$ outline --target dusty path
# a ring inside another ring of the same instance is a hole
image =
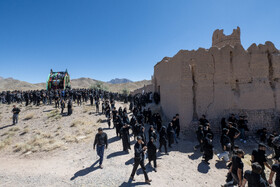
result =
[[[0,186],[93,186],[140,186],[144,185],[144,177],[140,168],[137,172],[136,180],[131,183],[128,179],[132,170],[133,158],[133,150],[128,154],[123,153],[121,140],[115,137],[115,129],[107,129],[107,123],[100,123],[99,126],[103,127],[108,135],[109,141],[109,148],[105,150],[104,169],[99,169],[97,162],[98,158],[95,151],[92,150],[92,145],[95,132],[91,135],[91,138],[87,141],[71,144],[67,150],[57,150],[47,153],[42,153],[26,155],[14,155],[10,153],[0,153]],[[168,155],[158,153],[158,172],[154,172],[150,166],[147,166],[148,175],[153,180],[150,186],[158,186],[162,187],[167,186],[195,186],[199,187],[204,186],[219,186],[225,182],[225,175],[227,171],[224,166],[224,163],[216,161],[216,157],[211,161],[209,166],[201,162],[201,154],[198,152],[193,152],[193,147],[196,143],[195,139],[182,135],[179,144],[174,145]],[[93,119],[105,119],[103,115],[99,116],[92,115]],[[118,103],[117,106],[125,106]],[[134,139],[131,137],[132,144]]]

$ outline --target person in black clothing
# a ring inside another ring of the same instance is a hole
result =
[[[176,125],[176,134],[177,138],[179,138],[180,132],[180,127],[179,114],[176,114],[175,127]]]
[[[65,102],[62,98],[61,101],[61,113],[62,115],[65,107]]]
[[[267,130],[268,129],[264,128],[257,131],[257,133],[258,133],[260,137],[260,141],[264,143],[266,143],[267,137]]]
[[[171,146],[174,142],[175,130],[174,132],[173,124],[171,121],[168,125],[167,129],[168,143],[168,144],[170,148],[173,146]]]
[[[13,112],[13,125],[17,124],[18,122],[18,116],[20,112],[20,109],[15,106],[17,105],[13,105],[12,114]]]
[[[229,170],[229,172],[232,176],[232,181],[231,181],[224,185],[222,186],[225,187],[237,185],[242,186],[243,172],[244,165],[241,159],[242,158],[244,157],[244,153],[243,150],[239,149],[236,152],[237,155],[232,157],[232,164]]]
[[[111,125],[111,119],[110,115],[107,119],[108,128],[110,129]]]
[[[237,123],[238,124],[238,128],[240,132],[240,141],[246,143],[245,130],[248,130],[247,121],[246,119],[245,121],[245,116],[240,116],[240,118]]]
[[[251,157],[251,162],[253,163],[257,162],[258,163],[262,166],[262,170],[261,174],[262,178],[266,180],[267,181],[264,170],[265,170],[265,166],[269,168],[271,171],[271,166],[267,164],[266,151],[266,146],[264,144],[260,143],[258,147],[258,150],[253,150]]]
[[[210,123],[206,123],[204,126],[203,133],[204,131],[204,136],[205,138],[208,133],[211,134],[213,140],[214,136],[214,134],[211,129],[210,127]]]
[[[194,146],[194,150],[198,150],[196,149],[200,148],[200,152],[203,152],[203,143],[204,137],[203,126],[201,125],[199,125],[198,130],[196,132],[197,139],[199,143],[198,145]]]
[[[244,187],[245,187],[247,182],[248,182],[248,187],[267,187],[269,186],[267,182],[262,178],[260,174],[262,171],[262,167],[257,163],[253,163],[252,166],[252,171],[249,170],[245,171],[243,180],[242,185]]]
[[[154,171],[157,172],[157,168],[156,170],[157,166],[156,159],[157,159],[156,152],[157,148],[156,147],[156,143],[153,137],[150,137],[150,140],[147,145],[148,153],[148,157],[149,163],[150,165],[152,160],[154,163]]]
[[[224,152],[220,154],[217,154],[217,155],[219,159],[223,158],[224,160],[224,161],[228,162],[230,160],[229,157],[229,153],[231,150],[231,142],[229,137],[228,136],[229,130],[226,128],[224,128],[222,134],[220,141],[222,148],[222,149]]]
[[[229,124],[229,130],[228,137],[229,137],[231,141],[231,145],[233,149],[235,139],[240,135],[240,133],[238,129],[234,127],[232,122],[227,123]]]
[[[204,156],[203,154],[204,158],[204,160],[208,165],[211,163],[207,162],[213,158],[213,147],[212,138],[212,134],[208,133],[207,135],[206,133],[206,138],[204,139],[203,146]]]
[[[69,99],[67,107],[68,111],[68,116],[72,114],[72,101],[73,100]]]
[[[167,149],[167,136],[166,127],[164,126],[163,125],[160,131],[160,135],[159,140],[160,144],[159,149],[160,153],[162,151],[161,149],[163,145],[165,149],[165,153],[168,154]]]
[[[221,129],[228,128],[228,126],[226,122],[226,120],[227,119],[223,118],[221,120]]]
[[[145,130],[144,126],[141,126],[140,129],[140,131],[138,135],[139,136],[142,138],[142,142],[146,145],[147,145],[147,140],[145,132]]]
[[[280,164],[280,159],[278,159],[276,163],[272,165],[272,171],[271,169],[269,180],[268,179],[269,184],[272,184],[273,182],[273,178],[276,172],[275,185],[276,187],[280,187],[280,166],[279,162]]]
[[[237,120],[235,116],[235,114],[230,114],[232,115],[228,118],[228,122],[230,122],[235,126],[237,122]]]
[[[144,165],[144,153],[147,149],[147,148],[142,140],[142,137],[138,136],[137,139],[137,141],[134,147],[135,152],[134,163],[133,169],[130,178],[133,182],[135,180],[134,177],[134,176],[139,165],[140,165],[143,171],[145,179],[145,182],[149,185],[152,180],[149,179],[147,174],[146,169]]]
[[[93,106],[93,100],[94,98],[92,93],[89,94],[90,101],[90,105]]]
[[[121,138],[120,130],[123,125],[122,123],[122,119],[121,121],[119,114],[118,116],[117,114],[116,119],[114,123],[116,128],[116,134],[117,138],[119,135]]]
[[[152,136],[154,140],[156,143],[157,138],[157,134],[155,130],[153,125],[151,125],[148,132],[149,132],[149,140]]]
[[[123,151],[125,151],[129,152],[128,149],[132,149],[130,147],[130,141],[129,132],[130,126],[127,124],[125,124],[120,130],[122,141],[123,147]]]
[[[98,99],[95,100],[96,109],[96,113],[99,113],[99,104],[100,104]]]
[[[208,123],[210,122],[207,120],[205,115],[201,115],[203,116],[199,119],[200,125],[206,126],[205,125]]]
[[[102,128],[98,128],[98,133],[96,134],[93,146],[93,149],[95,149],[96,144],[97,146],[97,154],[100,158],[99,163],[100,168],[103,169],[102,162],[103,164],[104,149],[106,145],[106,150],[108,147],[108,141],[107,134],[103,132],[103,129]]]

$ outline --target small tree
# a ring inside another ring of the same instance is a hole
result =
[[[122,94],[127,95],[129,95],[129,90],[126,88],[125,88],[122,90]]]
[[[96,89],[101,90],[108,91],[108,87],[104,86],[105,85],[101,82],[100,81],[96,82],[96,83],[91,85],[90,88],[91,89]]]

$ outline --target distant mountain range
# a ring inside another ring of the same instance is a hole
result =
[[[113,79],[107,82],[107,83],[114,84],[119,84],[132,82],[134,82],[128,79],[123,78],[123,79],[116,78],[114,79]]]
[[[121,92],[125,89],[129,91],[132,91],[142,87],[145,85],[151,84],[151,80],[146,80],[134,82],[130,81],[130,82],[121,83],[123,80],[127,81],[129,79],[119,79],[120,83],[113,83],[104,82],[89,78],[80,78],[76,79],[71,79],[71,84],[72,88],[89,88],[97,84],[97,83],[101,83],[103,87],[107,88],[109,91],[116,92]],[[37,90],[46,89],[46,83],[40,83],[34,84],[23,81],[18,80],[11,78],[4,78],[0,77],[0,91],[13,90]],[[117,79],[112,79],[115,80]]]

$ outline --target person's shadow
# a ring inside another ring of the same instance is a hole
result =
[[[107,160],[108,159],[115,157],[124,155],[129,154],[127,152],[123,151],[119,151],[112,153],[107,156]]]
[[[78,177],[84,176],[98,169],[100,167],[96,166],[95,168],[95,165],[100,161],[98,160],[89,167],[76,172],[72,178],[69,180],[73,180],[77,178]]]
[[[132,183],[132,181],[130,178],[127,182],[123,182],[120,186],[121,187],[128,187],[142,185],[147,185],[147,183],[143,182],[138,182]]]
[[[15,124],[10,124],[12,125],[8,125],[1,127],[0,126],[0,130],[13,126],[15,126]]]
[[[125,162],[125,165],[130,165],[134,163],[134,158],[133,158],[129,159],[129,160]]]
[[[192,160],[196,160],[201,157],[201,154],[197,152],[193,152],[193,154],[192,155],[188,155],[188,158]]]
[[[216,168],[219,169],[226,169],[227,168],[226,163],[225,161],[217,161],[215,165]]]
[[[202,161],[198,166],[197,170],[201,173],[205,173],[204,174],[208,173],[209,169],[210,169],[209,165]]]

